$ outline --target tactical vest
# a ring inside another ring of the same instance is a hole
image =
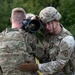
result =
[[[19,29],[7,29],[1,33],[0,34],[0,64],[3,74],[4,75],[34,75],[35,73],[21,72],[18,70],[18,65],[22,63],[25,63],[25,61],[30,60],[34,59],[33,58],[33,56],[29,55],[28,56],[27,49],[25,39],[24,40],[25,36],[24,34],[25,32],[23,30]]]

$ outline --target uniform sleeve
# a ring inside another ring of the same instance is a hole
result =
[[[36,36],[32,34],[28,33],[25,33],[25,39],[28,44],[33,44],[34,43],[35,45],[36,37]]]
[[[27,42],[34,50],[38,47],[44,48],[43,47],[43,46],[39,40],[36,36],[35,34],[26,33],[28,34],[25,36],[25,39]]]
[[[47,62],[49,63],[39,64],[38,66],[40,71],[43,72],[44,72],[48,74],[54,74],[59,72],[62,71],[63,67],[66,65],[70,58],[72,53],[73,53],[74,49],[74,38],[72,36],[68,36],[64,38],[63,38],[60,44],[60,50],[57,56],[55,61]]]
[[[25,35],[25,40],[27,44],[27,52],[30,53],[30,56],[32,56],[32,58],[31,57],[29,58],[31,60],[32,59],[33,60],[34,59],[34,55],[32,54],[31,53],[34,53],[34,51],[37,51],[37,49],[40,50],[40,48],[44,48],[42,47],[43,45],[41,43],[38,38],[36,37],[35,34],[26,33],[26,35]],[[36,52],[35,53],[36,53]]]

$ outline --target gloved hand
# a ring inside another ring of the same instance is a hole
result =
[[[34,72],[32,71],[36,72],[39,68],[38,69],[38,64],[32,63],[24,63],[19,65],[19,70],[23,72],[26,72],[24,71],[29,72]]]

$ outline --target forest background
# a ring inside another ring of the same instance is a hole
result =
[[[10,18],[11,14],[11,10],[15,7],[20,7],[24,8],[27,13],[32,13],[38,15],[40,11],[44,8],[48,6],[53,6],[54,7],[61,13],[62,17],[60,21],[61,24],[71,32],[74,36],[75,38],[75,0],[0,0],[0,32],[1,32],[6,28],[10,28],[11,27]],[[37,35],[41,38],[40,34]],[[41,75],[43,74],[39,72],[40,75]],[[38,64],[38,59],[37,62]]]
[[[7,28],[11,27],[10,18],[11,14],[11,10],[15,7],[21,7],[25,9],[27,13],[32,13],[38,15],[41,10],[45,7],[49,6],[53,6],[54,7],[61,13],[62,17],[60,21],[60,24],[61,22],[64,27],[66,27],[75,37],[75,0],[0,0],[0,32],[4,30],[6,28]]]

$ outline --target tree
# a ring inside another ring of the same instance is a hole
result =
[[[68,1],[62,0],[0,0],[0,24],[1,22],[0,27],[0,31],[4,30],[6,27],[10,27],[11,26],[10,22],[11,10],[15,7],[20,7],[24,8],[27,13],[33,13],[37,15],[39,14],[39,13],[43,8],[48,6],[52,6],[58,9],[62,16],[61,23],[75,35],[74,31],[75,25],[75,20],[74,22],[75,16],[75,4],[74,6],[75,0],[66,0]]]
[[[58,8],[60,12],[62,15],[61,23],[69,30],[73,33],[74,37],[75,35],[74,31],[75,29],[75,3],[74,5],[75,1],[75,0],[70,0],[64,1],[66,0],[60,0],[60,4],[59,8]]]
[[[7,1],[6,0],[3,2],[2,3],[0,7],[0,24],[1,22],[0,27],[0,31],[4,30],[5,28],[10,26],[10,21],[9,23],[10,17],[9,19],[10,13],[10,7]]]

